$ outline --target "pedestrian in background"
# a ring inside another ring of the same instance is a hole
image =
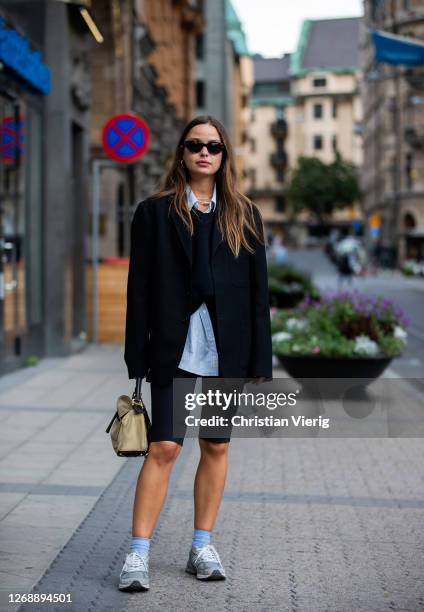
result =
[[[342,253],[338,258],[337,262],[338,276],[338,284],[340,288],[344,284],[345,280],[347,284],[352,284],[353,275],[354,275],[353,257],[354,257],[352,253]]]
[[[151,383],[152,440],[137,482],[133,513],[132,543],[121,573],[119,588],[123,590],[145,590],[149,588],[149,551],[151,538],[166,496],[170,473],[183,444],[184,437],[175,435],[174,410],[184,414],[184,405],[173,406],[173,379],[184,379],[193,391],[198,376],[218,377],[252,380],[257,383],[272,379],[272,350],[264,231],[259,209],[237,189],[235,166],[231,144],[222,124],[211,116],[202,116],[194,119],[184,128],[161,191],[138,205],[131,226],[131,247],[127,293],[125,356],[129,378],[144,378]],[[194,484],[194,531],[186,571],[203,580],[225,579],[225,571],[211,538],[226,481],[230,432],[223,438],[199,436],[200,458]]]

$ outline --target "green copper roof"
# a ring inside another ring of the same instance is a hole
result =
[[[241,22],[230,0],[224,0],[225,4],[225,15],[227,35],[230,41],[232,42],[234,50],[238,55],[250,55],[248,48],[245,34]]]
[[[291,58],[290,71],[291,75],[296,76],[300,72],[301,68],[303,55],[307,44],[308,36],[311,24],[311,20],[303,20],[301,31],[296,50],[292,53]]]

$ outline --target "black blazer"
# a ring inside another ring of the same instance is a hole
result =
[[[190,317],[191,293],[192,240],[188,231],[170,204],[168,196],[157,199],[147,199],[137,206],[131,225],[131,243],[127,290],[127,302],[124,358],[130,379],[140,377],[159,385],[171,384],[184,350]],[[255,249],[255,253],[249,253],[243,246],[236,259],[218,228],[216,213],[212,233],[211,269],[215,288],[216,310],[219,340],[218,353],[221,376],[238,378],[265,377],[272,381],[272,349],[265,247],[250,235],[250,243]],[[255,206],[255,223],[263,234],[261,218]]]

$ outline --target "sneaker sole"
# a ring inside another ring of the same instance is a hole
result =
[[[124,591],[130,592],[139,591],[145,591],[149,590],[149,586],[142,585],[139,581],[135,580],[128,585],[119,585],[119,590]]]
[[[209,581],[224,580],[226,579],[226,576],[222,574],[219,570],[215,570],[211,573],[213,574],[204,575],[196,573],[196,571],[189,568],[186,568],[186,572],[192,575],[196,575],[197,579],[205,581]]]

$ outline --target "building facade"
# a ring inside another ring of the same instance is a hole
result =
[[[392,266],[406,258],[420,259],[424,256],[424,67],[393,66],[386,64],[376,64],[373,45],[368,31],[376,29],[422,40],[424,39],[424,6],[419,0],[397,1],[384,3],[366,0],[364,4],[364,18],[362,34],[362,63],[364,76],[361,88],[364,108],[363,132],[364,138],[364,163],[362,169],[362,186],[365,213],[367,220],[369,244],[377,249],[381,263]]]
[[[294,169],[299,156],[317,157],[326,163],[333,162],[337,151],[345,161],[351,162],[359,168],[362,163],[362,140],[360,131],[362,116],[362,106],[359,88],[360,78],[359,46],[360,38],[360,18],[343,18],[341,19],[306,20],[303,24],[296,51],[292,54],[290,69],[292,103],[286,107],[286,119],[288,127],[287,148],[289,168]],[[349,226],[353,220],[361,218],[360,204],[334,212],[331,224],[337,226]],[[301,213],[297,220],[309,227],[308,231],[314,233],[314,221],[308,213]]]
[[[249,185],[249,196],[260,206],[265,222],[269,228],[280,229],[285,225],[286,217],[284,190],[286,182],[287,155],[286,148],[287,129],[286,110],[287,105],[291,102],[289,69],[290,65],[290,54],[281,57],[267,59],[260,56],[254,56],[254,85],[251,100],[251,109],[249,133],[248,171]]]
[[[85,274],[84,251],[88,148],[89,89],[83,90],[88,80],[87,58],[90,41],[90,33],[78,6],[45,0],[36,0],[31,3],[0,2],[1,57],[0,84],[0,232],[1,236],[0,315],[0,372],[6,372],[25,364],[28,359],[48,355],[64,355],[79,349],[85,342]]]
[[[245,166],[248,139],[249,101],[253,83],[253,66],[241,23],[230,0],[203,0],[204,31],[197,37],[196,54],[196,75],[195,98],[196,114],[209,114],[221,121],[227,130],[234,148],[238,176],[241,188],[246,189],[247,172]]]
[[[91,122],[91,159],[105,160],[101,178],[100,245],[100,258],[128,256],[130,239],[129,233],[131,217],[137,203],[157,190],[184,124],[192,116],[194,109],[194,63],[196,38],[203,27],[199,1],[187,0],[177,3],[172,0],[92,0],[92,11],[104,40],[93,49],[91,66],[93,107]],[[103,126],[110,117],[122,113],[135,113],[147,122],[151,134],[150,145],[146,154],[135,163],[126,165],[107,160],[101,144]],[[88,236],[87,245],[90,252],[91,240]]]

